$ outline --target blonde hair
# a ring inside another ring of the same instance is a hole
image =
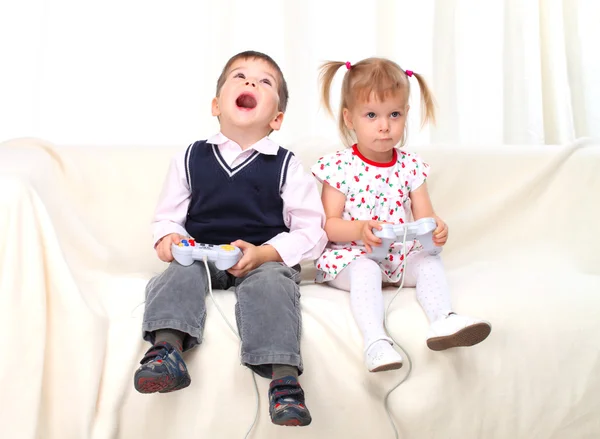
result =
[[[343,139],[348,146],[355,142],[353,132],[346,127],[343,116],[343,111],[346,107],[350,111],[357,102],[366,102],[373,94],[381,101],[406,87],[410,96],[410,82],[406,72],[396,63],[387,59],[374,57],[365,59],[350,66],[344,76],[342,85],[340,106],[338,120],[338,128]],[[329,114],[334,117],[330,102],[330,91],[333,78],[340,67],[349,65],[349,63],[332,61],[328,61],[321,66],[319,78],[321,83],[322,103]],[[410,72],[417,80],[421,93],[421,115],[422,127],[429,122],[435,123],[435,104],[433,96],[423,76],[414,72]],[[400,144],[404,145],[406,138],[405,133]]]

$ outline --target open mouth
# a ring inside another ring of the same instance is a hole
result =
[[[236,104],[239,108],[244,109],[249,109],[247,110],[253,109],[255,108],[257,104],[257,100],[256,99],[252,94],[248,93],[242,93],[236,100]]]

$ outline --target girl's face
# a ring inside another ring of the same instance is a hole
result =
[[[358,148],[365,157],[380,162],[385,162],[391,160],[393,148],[401,141],[404,134],[407,113],[409,109],[407,89],[401,89],[393,95],[388,96],[382,101],[372,94],[366,102],[357,102],[351,110],[344,107],[343,114],[345,125],[356,134]]]

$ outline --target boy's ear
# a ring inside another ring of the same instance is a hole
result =
[[[212,116],[217,116],[217,117],[221,115],[221,112],[219,106],[218,99],[216,96],[212,101]]]
[[[269,124],[272,130],[276,131],[279,130],[282,124],[284,116],[284,112],[278,112],[275,118]]]
[[[349,130],[353,130],[353,125],[351,119],[350,111],[346,108],[344,108],[343,111],[343,119],[346,126]]]

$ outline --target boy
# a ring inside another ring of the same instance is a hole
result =
[[[191,380],[181,354],[201,343],[206,314],[205,297],[208,286],[207,274],[202,261],[196,261],[191,267],[184,267],[173,261],[171,245],[190,235],[200,242],[216,245],[230,243],[242,249],[243,256],[237,264],[227,271],[221,271],[209,262],[212,286],[219,289],[236,288],[236,320],[242,341],[241,362],[262,376],[272,379],[269,391],[270,414],[273,424],[307,426],[312,420],[304,401],[304,394],[297,379],[303,370],[300,348],[301,311],[299,302],[300,260],[317,258],[328,241],[324,229],[325,217],[316,184],[292,153],[272,142],[267,135],[281,127],[288,98],[287,84],[279,67],[268,55],[250,51],[237,54],[227,62],[218,80],[216,96],[212,102],[212,114],[220,119],[220,132],[204,141],[195,142],[173,159],[156,211],[154,226],[155,248],[160,259],[171,264],[163,273],[150,280],[146,292],[146,306],[143,322],[143,338],[153,344],[145,355],[134,377],[135,388],[141,393],[170,392],[187,387]]]

